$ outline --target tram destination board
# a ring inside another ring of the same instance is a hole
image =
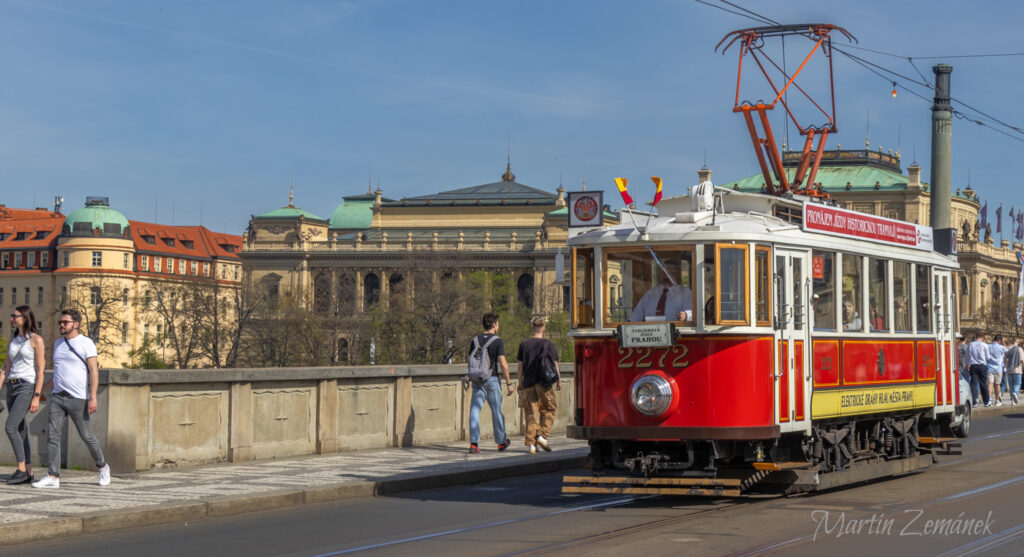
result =
[[[642,347],[659,347],[672,346],[675,342],[675,328],[673,323],[663,323],[625,324],[618,326],[619,345],[623,348]]]

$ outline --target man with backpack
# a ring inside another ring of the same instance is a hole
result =
[[[506,433],[502,411],[502,391],[498,373],[499,365],[507,388],[507,392],[510,396],[513,391],[503,340],[496,335],[499,328],[498,315],[489,311],[482,317],[483,333],[475,336],[470,343],[467,374],[464,379],[464,384],[472,384],[472,393],[469,419],[470,425],[470,453],[479,453],[479,415],[486,398],[491,410],[494,438],[498,445],[498,450],[503,451],[511,445]]]
[[[519,347],[517,359],[519,387],[526,405],[526,428],[525,441],[531,455],[536,454],[538,446],[546,451],[552,451],[548,439],[555,416],[556,408],[555,390],[560,390],[559,374],[557,364],[558,353],[554,344],[549,340],[544,338],[546,323],[544,317],[536,317],[531,322],[531,338],[523,340]]]

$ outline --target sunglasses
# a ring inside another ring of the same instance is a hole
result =
[[[21,318],[24,316],[21,314],[11,313],[10,316],[12,318]]]
[[[59,320],[56,322],[60,325],[64,325],[73,324],[74,322],[75,321],[65,320]]]

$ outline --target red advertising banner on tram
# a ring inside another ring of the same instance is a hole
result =
[[[894,245],[929,251],[933,250],[932,228],[901,221],[838,208],[825,206],[818,203],[804,202],[804,211],[803,230],[874,241]]]

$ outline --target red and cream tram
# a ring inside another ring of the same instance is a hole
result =
[[[565,477],[564,492],[739,494],[764,490],[790,492],[816,490],[926,468],[937,453],[951,451],[950,430],[969,426],[959,415],[960,395],[956,365],[955,258],[932,251],[931,228],[842,209],[812,197],[755,194],[717,188],[704,181],[689,194],[663,200],[647,226],[625,224],[588,230],[572,238],[572,314],[576,367],[576,409],[569,436],[589,441],[591,476]],[[643,315],[637,308],[645,294],[662,283],[685,299],[678,313]]]

